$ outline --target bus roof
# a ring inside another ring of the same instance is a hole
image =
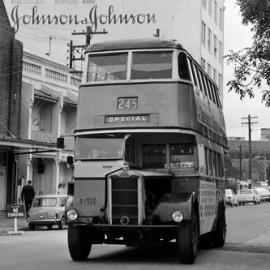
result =
[[[120,40],[108,41],[100,43],[97,43],[92,45],[87,48],[86,52],[90,52],[109,51],[119,50],[140,49],[163,49],[170,48],[179,49],[183,49],[182,45],[172,40],[166,40],[155,38],[151,38],[153,39],[138,39]]]

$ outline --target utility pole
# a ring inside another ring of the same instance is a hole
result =
[[[78,32],[73,32],[72,35],[85,35],[85,44],[83,45],[73,45],[73,41],[71,40],[69,44],[69,67],[72,68],[73,68],[73,61],[78,61],[76,60],[84,61],[83,52],[79,52],[78,49],[86,50],[86,49],[90,44],[91,38],[96,34],[107,34],[107,30],[106,32],[104,28],[103,31],[92,31],[92,30],[91,26],[87,26],[86,29],[86,31]],[[75,57],[75,53],[77,52],[81,54],[81,56],[79,57]],[[72,71],[72,73],[76,72],[77,71]],[[78,70],[77,72],[79,72]]]
[[[239,179],[241,182],[242,178],[242,145],[239,146],[239,150],[240,158],[239,156],[240,160],[240,164]]]
[[[252,177],[252,169],[251,158],[252,154],[251,143],[251,125],[259,123],[257,122],[252,121],[252,119],[256,119],[258,118],[257,116],[251,117],[249,114],[248,117],[242,117],[242,120],[247,120],[247,122],[242,122],[242,124],[247,124],[248,126],[248,142],[249,158],[249,167],[248,174],[250,181]]]

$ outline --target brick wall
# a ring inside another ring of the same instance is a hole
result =
[[[14,31],[10,26],[4,6],[2,0],[0,0],[0,134],[6,136],[11,136],[11,132],[15,137],[19,138],[20,128],[20,102],[21,94],[22,60],[22,43],[14,39]]]

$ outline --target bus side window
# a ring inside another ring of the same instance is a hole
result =
[[[193,144],[190,144],[187,143],[183,144],[170,144],[170,167],[171,169],[188,168],[193,168],[195,167],[194,148]]]
[[[208,95],[205,83],[203,79],[203,75],[204,76],[202,72],[201,71],[200,69],[199,71],[199,75],[201,83],[201,84],[203,91],[208,98]]]
[[[206,171],[206,175],[210,174],[209,173],[208,158],[208,150],[205,146],[204,150],[205,156],[205,161]]]
[[[188,66],[186,54],[182,52],[180,52],[178,58],[178,69],[179,75],[181,79],[189,80],[189,81],[191,80]]]
[[[193,81],[195,85],[195,86],[199,86],[198,85],[196,74],[194,68],[194,66],[191,59],[189,59],[189,63],[191,68],[191,70]]]
[[[200,72],[197,66],[195,66],[197,76],[200,90],[203,92],[204,91],[203,88],[201,79],[200,74]]]

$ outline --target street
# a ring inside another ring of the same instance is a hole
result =
[[[49,231],[42,228],[36,231],[27,231],[23,236],[0,236],[0,270],[6,270],[13,269],[28,270],[63,269],[67,270],[80,269],[156,269],[201,269],[270,269],[270,204],[266,203],[258,206],[250,205],[232,208],[226,207],[228,228],[227,239],[224,249],[200,249],[196,260],[193,265],[179,265],[176,259],[175,252],[173,245],[164,247],[143,248],[139,249],[113,245],[97,245],[93,246],[89,258],[86,262],[73,262],[70,257],[67,246],[67,231],[55,229]]]

